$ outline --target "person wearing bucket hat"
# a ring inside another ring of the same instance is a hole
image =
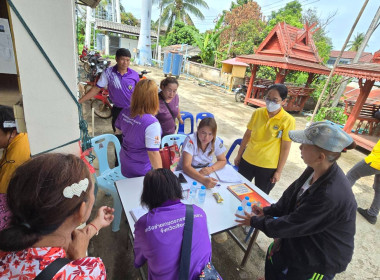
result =
[[[289,136],[292,141],[300,143],[301,157],[308,166],[301,176],[287,188],[278,202],[262,209],[256,206],[252,206],[253,213],[238,217],[243,219],[239,225],[249,225],[264,232],[267,236],[275,239],[268,249],[265,267],[265,279],[296,279],[302,280],[311,279],[326,280],[333,279],[337,273],[344,271],[347,267],[353,255],[355,230],[356,210],[357,205],[348,180],[336,162],[342,151],[354,148],[356,145],[352,138],[335,124],[328,122],[315,122],[306,129],[301,131],[290,131]]]

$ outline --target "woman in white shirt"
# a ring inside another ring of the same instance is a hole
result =
[[[226,149],[220,139],[216,137],[217,125],[214,118],[205,118],[199,123],[197,132],[189,135],[185,140],[183,144],[183,149],[181,158],[177,168],[177,170],[183,170],[185,174],[209,188],[213,188],[216,184],[217,180],[208,176],[213,172],[223,168],[227,163],[225,155],[225,151]],[[214,154],[215,154],[217,160],[213,165],[212,163]],[[195,168],[201,168],[198,172]]]

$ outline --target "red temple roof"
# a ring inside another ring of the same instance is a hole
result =
[[[363,52],[361,55],[360,59],[359,57],[359,62],[370,62],[373,57],[372,53],[368,52]],[[355,58],[357,52],[355,51],[344,51],[342,54],[341,58],[350,59],[354,59],[354,56]],[[340,52],[341,51],[335,50],[334,50],[330,52],[330,57],[333,58],[337,58]]]
[[[246,63],[276,67],[292,70],[308,72],[329,75],[330,69],[323,65],[316,48],[312,37],[313,33],[317,30],[311,31],[315,26],[315,24],[311,25],[305,24],[304,29],[300,29],[282,22],[277,24],[268,35],[258,48],[255,54],[238,56],[237,60]]]

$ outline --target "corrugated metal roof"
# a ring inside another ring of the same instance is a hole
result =
[[[372,53],[368,52],[363,52],[359,60],[359,62],[370,62],[373,56]],[[353,59],[356,55],[357,52],[355,51],[344,51],[341,57],[342,58],[349,59]],[[334,50],[330,52],[330,57],[333,58],[337,58],[340,52],[341,51]]]
[[[140,27],[123,24],[109,21],[105,20],[97,19],[96,18],[95,23],[97,29],[101,29],[113,32],[125,34],[129,35],[138,36],[140,35]],[[151,37],[157,38],[157,32],[153,31],[151,31]]]

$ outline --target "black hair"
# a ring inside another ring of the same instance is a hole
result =
[[[8,128],[9,127],[4,127],[4,122],[8,121],[13,122],[15,122],[15,118],[14,113],[12,108],[8,106],[0,105],[0,128],[4,133],[11,132],[14,130],[16,130],[16,127],[12,127]]]
[[[284,100],[286,99],[288,94],[288,90],[286,86],[283,84],[281,84],[277,83],[279,84],[274,84],[268,87],[270,88],[267,89],[267,93],[271,90],[276,90],[279,94],[282,100]]]
[[[127,49],[123,48],[119,48],[116,52],[116,58],[118,58],[122,57],[122,56],[131,58],[131,52]]]
[[[179,84],[176,78],[174,77],[167,77],[161,81],[160,84],[160,89],[162,90],[168,85],[172,83],[178,84],[176,85],[179,86]]]
[[[143,184],[143,191],[141,197],[141,204],[147,206],[151,210],[160,206],[167,200],[175,200],[183,198],[182,193],[182,188],[180,183],[177,177],[171,170],[167,169],[159,168],[161,169],[150,170],[145,176]]]
[[[7,200],[9,208],[12,214],[10,226],[0,232],[0,250],[5,251],[19,251],[29,248],[44,236],[52,233],[60,227],[65,220],[76,212],[80,207],[82,203],[88,200],[90,190],[92,185],[90,173],[86,165],[80,158],[70,154],[49,153],[38,156],[26,162],[17,168],[13,174],[8,186]],[[79,197],[75,195],[71,198],[66,198],[63,194],[63,190],[67,187],[84,179],[88,179],[89,183],[86,191],[81,193]]]

